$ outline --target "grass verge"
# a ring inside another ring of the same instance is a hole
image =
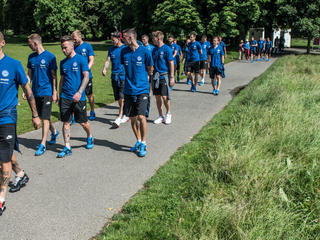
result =
[[[101,71],[106,60],[109,47],[113,45],[107,40],[105,44],[92,44],[95,55],[95,62],[92,68],[93,80],[93,94],[95,98],[95,108],[98,108],[114,102],[114,97],[112,88],[110,74],[111,76],[111,66],[107,72],[107,77],[103,77]],[[28,57],[32,52],[28,46],[27,35],[15,36],[10,35],[6,37],[6,44],[3,49],[4,53],[11,57],[20,61],[24,67],[27,74],[27,63]],[[33,130],[32,122],[31,121],[32,117],[28,102],[21,98],[22,92],[20,87],[19,96],[19,105],[17,106],[18,114],[18,118],[17,131],[18,135]],[[60,46],[60,42],[44,42],[43,44],[44,48],[54,54],[57,59],[58,68],[61,60],[65,58]],[[60,114],[59,109],[56,104],[53,104],[51,120],[53,122],[60,120]],[[231,50],[228,55],[227,63],[236,59],[237,52]],[[58,81],[60,81],[60,70],[58,69]],[[90,109],[89,103],[87,103],[87,109]],[[181,73],[183,70],[183,65],[181,64]],[[186,76],[180,76],[181,80]]]
[[[96,237],[100,240],[123,239],[242,239],[320,239],[319,215],[320,211],[320,171],[319,158],[320,126],[319,120],[320,104],[320,56],[286,56],[280,59],[231,101],[229,105],[212,119],[192,140],[192,142],[184,146],[172,156],[168,163],[161,167],[153,177],[145,183],[145,188],[123,206],[121,212],[113,217],[101,236]]]

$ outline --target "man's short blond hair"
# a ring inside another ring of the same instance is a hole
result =
[[[152,33],[153,37],[158,38],[162,41],[163,41],[164,37],[164,36],[163,32],[162,32],[158,30]]]
[[[81,32],[79,30],[75,30],[71,35],[73,38],[75,35],[81,38],[82,36]]]
[[[39,34],[35,33],[34,33],[30,35],[29,34],[28,39],[29,39],[34,42],[35,41],[39,43],[41,43],[42,39],[41,41],[41,36]]]
[[[0,30],[0,41],[3,41],[4,40],[4,36],[2,32]]]

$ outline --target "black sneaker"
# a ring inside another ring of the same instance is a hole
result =
[[[29,179],[26,173],[24,173],[24,175],[21,179],[19,176],[15,176],[15,180],[13,186],[12,185],[9,191],[10,192],[16,192],[20,190],[20,188],[24,187],[25,185],[29,180]]]
[[[5,201],[1,202],[0,200],[0,216],[1,216],[3,212],[4,212],[6,208],[5,203]]]

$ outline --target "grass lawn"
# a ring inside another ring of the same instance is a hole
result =
[[[166,165],[161,167],[153,177],[145,183],[144,189],[135,196],[112,218],[103,235],[97,236],[99,240],[108,239],[187,239],[320,239],[320,233],[320,180],[319,150],[320,140],[320,124],[319,120],[320,110],[320,56],[308,55],[286,56],[281,58],[230,102],[228,106],[211,120],[192,140],[173,155]]]
[[[110,103],[114,102],[114,99],[110,76],[111,74],[111,67],[108,68],[107,77],[102,77],[102,69],[107,57],[107,52],[110,46],[112,46],[111,41],[104,41],[107,43],[99,44],[92,44],[95,55],[95,61],[92,68],[93,80],[93,91],[95,99],[95,107],[98,108]],[[32,52],[28,46],[27,36],[14,37],[9,35],[10,36],[6,36],[6,44],[3,49],[3,52],[9,56],[20,61],[24,67],[27,74],[27,63],[28,57]],[[23,100],[21,96],[23,91],[20,87],[19,96],[19,105],[17,106],[18,114],[17,134],[21,134],[33,130],[31,119],[32,117],[30,109],[27,101]],[[54,54],[57,59],[58,68],[60,61],[64,59],[65,57],[61,49],[59,42],[44,42],[43,44],[44,48]],[[60,120],[60,114],[59,109],[56,104],[53,104],[51,121],[53,122]],[[232,61],[236,58],[237,52],[230,51],[226,63]],[[60,81],[60,70],[58,69],[58,81]],[[90,109],[89,103],[87,103],[87,109]],[[181,63],[181,73],[183,69],[183,65]],[[181,79],[185,78],[181,75]],[[231,59],[231,57],[235,58]]]
[[[306,40],[308,39],[300,38],[292,38],[291,41],[291,47],[294,48],[307,48],[308,41]],[[310,44],[311,48],[313,44],[313,41],[311,41],[311,46]],[[317,48],[318,46],[316,45],[313,47]]]

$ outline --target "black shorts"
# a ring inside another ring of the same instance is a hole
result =
[[[8,123],[10,124],[6,124],[0,125],[0,161],[5,162],[10,162],[12,158],[13,152],[15,145],[16,131],[16,127],[14,123]]]
[[[188,62],[187,61],[184,65],[184,72],[187,73],[188,71],[187,66]]]
[[[153,95],[169,96],[168,95],[168,89],[165,79],[160,79],[159,82],[159,88],[154,88],[153,91]]]
[[[52,96],[45,96],[41,97],[35,97],[36,108],[39,116],[42,119],[50,120],[52,108]]]
[[[180,71],[180,61],[177,61],[176,68],[177,71]]]
[[[271,55],[272,49],[271,51],[271,47],[270,49],[266,49],[266,54]]]
[[[86,88],[85,91],[86,96],[91,95],[92,95],[93,91],[92,90],[93,86],[92,88],[92,78],[89,78],[89,80]]]
[[[112,79],[112,84],[114,96],[115,100],[118,101],[120,99],[124,99],[123,88],[124,90],[124,80],[121,80],[120,82],[120,86],[117,86],[117,82],[116,81]]]
[[[250,54],[255,55],[256,50],[251,50],[250,48]]]
[[[64,122],[71,122],[72,118],[72,113],[74,113],[74,117],[76,122],[79,123],[85,123],[88,121],[86,107],[86,101],[73,102],[73,100],[66,99],[64,98],[60,98],[60,111],[61,121]]]
[[[215,67],[210,67],[209,70],[210,78],[213,79],[215,78],[215,75],[221,75],[221,72],[217,70],[219,69]]]
[[[200,69],[206,69],[207,67],[207,60],[204,60],[200,61]]]
[[[259,50],[259,55],[260,55],[264,53],[264,49],[259,49],[258,52]]]
[[[140,115],[147,116],[148,114],[149,109],[148,108],[149,99],[149,95],[148,93],[144,93],[136,96],[130,95],[124,95],[125,106],[126,106],[128,117],[134,117],[138,115]]]
[[[198,61],[196,62],[188,62],[187,65],[187,72],[195,73],[199,73],[200,67],[200,62]]]

